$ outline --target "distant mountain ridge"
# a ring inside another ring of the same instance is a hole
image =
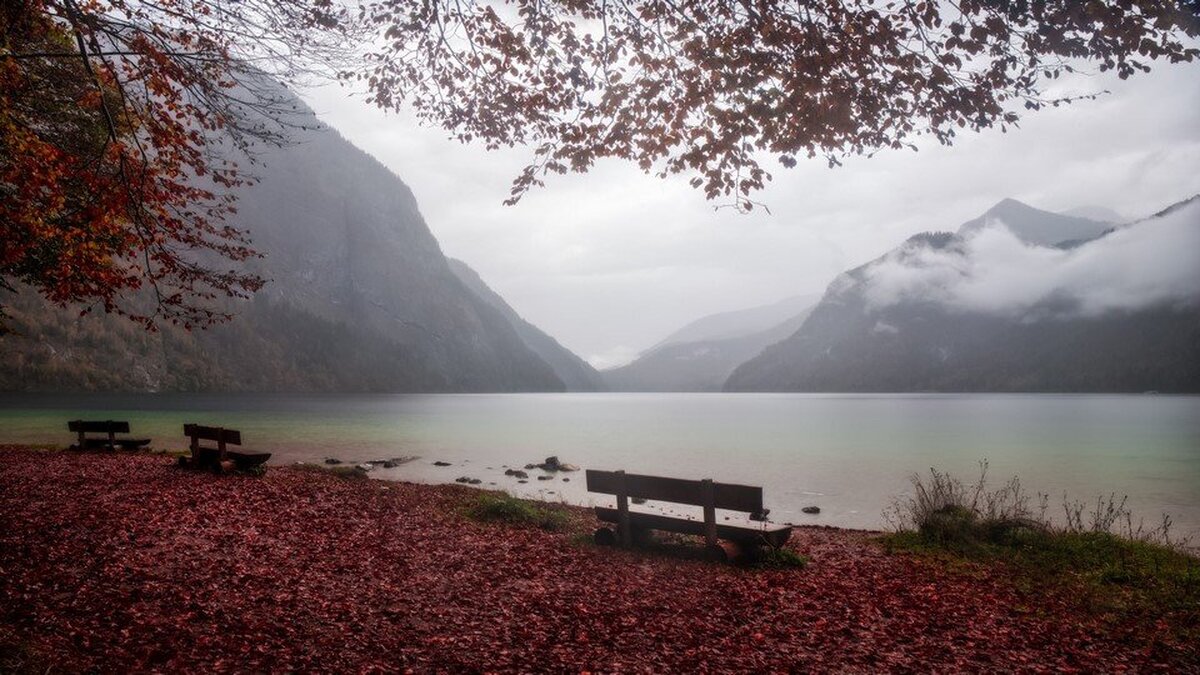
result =
[[[1076,216],[1052,213],[1040,210],[1008,197],[992,207],[982,215],[963,224],[958,231],[959,236],[967,237],[998,220],[1025,243],[1043,246],[1053,246],[1063,242],[1089,239],[1098,236],[1111,227],[1113,223]]]
[[[59,310],[27,292],[4,303],[12,309],[15,335],[0,338],[0,389],[12,390],[293,391],[563,391],[567,385],[531,346],[530,325],[514,323],[502,301],[469,288],[451,267],[423,219],[411,190],[384,166],[321,123],[297,97],[297,115],[306,121],[288,147],[263,149],[257,184],[241,192],[234,226],[249,230],[256,248],[268,255],[246,265],[272,281],[250,301],[228,303],[238,316],[230,324],[192,333],[168,326],[152,335],[111,315],[78,318],[79,308]]]
[[[957,233],[918,234],[884,256],[840,275],[830,284],[824,297],[796,333],[735,368],[725,384],[725,391],[788,391],[855,392],[963,391],[1200,392],[1200,286],[1194,273],[1183,280],[1192,290],[1191,300],[1160,300],[1119,310],[1087,312],[1079,299],[1053,294],[1021,313],[972,310],[969,305],[947,303],[946,296],[892,291],[891,300],[881,303],[877,281],[886,270],[905,271],[894,276],[904,283],[927,273],[943,290],[965,284],[968,296],[982,271],[974,267],[975,238],[987,228],[1002,226],[1026,244],[1056,253],[1036,254],[1047,263],[1069,255],[1072,271],[1096,256],[1097,246],[1119,247],[1106,241],[1111,237],[1148,237],[1146,227],[1165,227],[1167,222],[1187,235],[1179,255],[1200,256],[1200,244],[1191,249],[1200,231],[1200,198],[1192,198],[1133,224],[1122,226],[1041,211],[1008,199],[961,227]],[[945,261],[945,270],[929,272],[930,261]],[[1160,262],[1144,254],[1139,263],[1151,267]],[[1018,287],[1029,280],[1016,277],[1012,285]]]
[[[795,296],[769,305],[711,315],[696,320],[681,328],[625,366],[603,371],[602,375],[609,388],[615,391],[654,391],[689,392],[720,391],[728,377],[738,365],[755,356],[764,348],[787,337],[800,328],[816,300],[815,296]]]
[[[820,296],[808,294],[792,296],[777,302],[745,309],[722,312],[705,316],[693,321],[670,334],[647,352],[662,346],[671,344],[720,340],[745,336],[766,331],[803,313],[814,305]]]
[[[1063,215],[1077,217],[1104,223],[1109,223],[1114,225],[1126,223],[1129,219],[1121,214],[1113,210],[1106,207],[1094,205],[1088,205],[1069,209],[1060,213]]]
[[[449,258],[450,268],[461,281],[479,297],[502,313],[514,328],[527,347],[551,367],[569,391],[602,391],[607,388],[599,372],[585,361],[564,347],[554,339],[524,319],[498,294],[489,287],[475,271],[464,262]]]

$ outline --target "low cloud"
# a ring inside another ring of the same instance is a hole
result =
[[[993,222],[962,242],[939,249],[910,246],[867,269],[865,295],[869,307],[876,309],[910,301],[936,302],[953,311],[991,313],[1028,321],[1049,316],[1095,316],[1116,311],[1130,311],[1158,305],[1191,303],[1200,300],[1200,198],[1160,218],[1152,218],[1124,228],[1068,251],[1025,244],[1000,222]]]
[[[599,370],[605,370],[620,367],[628,364],[635,360],[640,354],[639,350],[622,345],[610,349],[599,353],[587,355],[586,359],[590,365]]]

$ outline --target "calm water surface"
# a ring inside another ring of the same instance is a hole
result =
[[[582,474],[522,485],[503,475],[504,465],[518,468],[552,455],[579,466],[762,485],[774,520],[875,528],[892,497],[908,489],[908,475],[936,466],[973,479],[979,460],[988,459],[994,483],[1017,474],[1031,491],[1046,491],[1059,512],[1063,493],[1091,500],[1100,494],[1128,495],[1135,512],[1154,522],[1166,511],[1176,519],[1175,533],[1200,538],[1200,397],[1091,395],[546,394],[512,395],[105,395],[6,395],[0,398],[0,443],[70,443],[65,421],[74,418],[129,419],[137,435],[152,437],[156,448],[185,448],[180,425],[189,421],[241,429],[247,448],[270,450],[275,464],[320,460],[331,455],[350,462],[415,455],[421,458],[393,469],[377,469],[375,478],[447,483],[460,476],[476,477],[517,494],[587,504],[606,501],[585,493]],[[820,516],[803,515],[801,507],[820,506]],[[436,459],[453,463],[448,468],[431,465]]]

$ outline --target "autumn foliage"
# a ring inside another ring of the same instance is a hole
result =
[[[797,528],[789,546],[811,559],[803,569],[757,570],[583,544],[595,522],[586,510],[573,509],[575,525],[565,531],[474,520],[468,511],[479,492],[467,488],[341,479],[332,475],[273,467],[264,478],[220,477],[177,470],[168,457],[39,452],[0,448],[0,667],[77,672],[406,672],[775,672],[1192,670],[1200,660],[1197,644],[1177,641],[1151,617],[1132,622],[1088,614],[1069,587],[1032,592],[1019,590],[1003,566],[955,565],[885,551],[866,533],[823,528]]]
[[[625,160],[658,175],[685,174],[708,197],[750,210],[753,194],[769,180],[768,161],[791,167],[802,157],[821,157],[836,165],[845,156],[910,146],[923,133],[949,144],[960,130],[1013,125],[1023,111],[1070,101],[1045,94],[1045,81],[1080,67],[1116,70],[1122,78],[1146,68],[1151,61],[1194,61],[1200,3],[1168,0],[1010,2],[901,0],[731,1],[611,0],[368,0],[348,6],[328,0],[7,0],[0,10],[0,289],[29,285],[53,301],[123,313],[151,328],[161,321],[199,327],[230,318],[228,298],[244,298],[265,283],[240,263],[255,256],[248,233],[238,229],[230,191],[252,178],[237,159],[260,144],[286,142],[288,118],[275,80],[292,85],[314,75],[359,81],[374,103],[386,109],[408,109],[462,141],[479,140],[487,147],[530,145],[535,159],[514,181],[510,203],[552,174],[587,170],[602,158]]]
[[[235,226],[232,191],[251,178],[240,166],[258,143],[284,142],[286,122],[272,76],[296,76],[309,61],[328,62],[340,31],[336,16],[325,0],[259,3],[195,3],[182,0],[16,0],[0,9],[0,284],[9,291],[24,283],[60,305],[75,302],[125,314],[151,328],[161,321],[199,327],[228,318],[229,312],[215,301],[225,297],[245,298],[265,281],[236,265],[256,255],[246,233]],[[141,288],[152,300],[137,305],[127,301]]]
[[[464,141],[477,139],[489,146],[531,145],[536,159],[514,182],[512,202],[549,174],[588,170],[598,159],[618,158],[660,175],[683,174],[709,198],[727,198],[744,210],[753,206],[750,196],[770,179],[765,160],[792,167],[800,157],[824,157],[833,165],[846,156],[910,146],[923,133],[949,144],[959,130],[1014,125],[1023,111],[1070,101],[1045,94],[1047,80],[1078,68],[1113,69],[1124,79],[1155,60],[1192,61],[1200,52],[1188,38],[1200,35],[1200,4],[1169,0],[1012,2],[897,0],[818,0],[810,3],[773,0],[630,1],[518,0],[514,2],[374,0],[362,12],[385,36],[367,71],[346,74],[366,81],[375,102],[386,108],[412,107],[422,118]]]

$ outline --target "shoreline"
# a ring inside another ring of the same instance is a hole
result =
[[[637,550],[627,551],[595,546],[586,537],[597,522],[584,507],[565,507],[569,525],[562,531],[477,522],[464,513],[481,492],[460,486],[344,479],[326,472],[273,467],[261,478],[199,474],[176,470],[164,455],[48,452],[4,446],[0,456],[0,656],[67,670],[183,671],[376,670],[384,671],[651,670],[986,670],[1156,668],[1186,669],[1200,662],[1196,646],[1174,642],[1141,621],[1113,622],[1086,612],[1070,590],[1024,589],[1003,566],[945,562],[884,548],[873,533],[825,526],[797,526],[787,547],[810,559],[804,569],[748,569]]]
[[[1197,466],[1191,461],[1199,398],[1121,397],[929,396],[832,398],[820,396],[741,397],[607,394],[603,396],[452,395],[363,397],[251,396],[223,402],[214,397],[121,395],[51,397],[0,411],[0,442],[68,441],[64,422],[82,415],[91,419],[128,419],[139,436],[154,438],[158,447],[185,448],[179,425],[192,422],[240,429],[250,450],[273,452],[280,466],[296,460],[320,463],[330,453],[350,462],[415,454],[429,459],[375,474],[443,484],[464,475],[492,482],[521,496],[536,497],[538,488],[562,491],[571,503],[589,504],[580,482],[521,485],[503,476],[502,463],[518,467],[552,454],[593,468],[761,485],[776,520],[873,529],[886,527],[879,515],[911,487],[908,477],[935,467],[965,476],[976,473],[978,460],[991,459],[993,481],[1021,475],[1030,491],[1052,494],[1052,516],[1062,516],[1061,495],[1090,502],[1100,493],[1130,495],[1130,510],[1155,522],[1165,512],[1175,519],[1174,533],[1200,542],[1200,493],[1196,491]],[[424,465],[437,458],[457,466],[443,469]],[[819,516],[801,514],[805,506],[820,506]]]

